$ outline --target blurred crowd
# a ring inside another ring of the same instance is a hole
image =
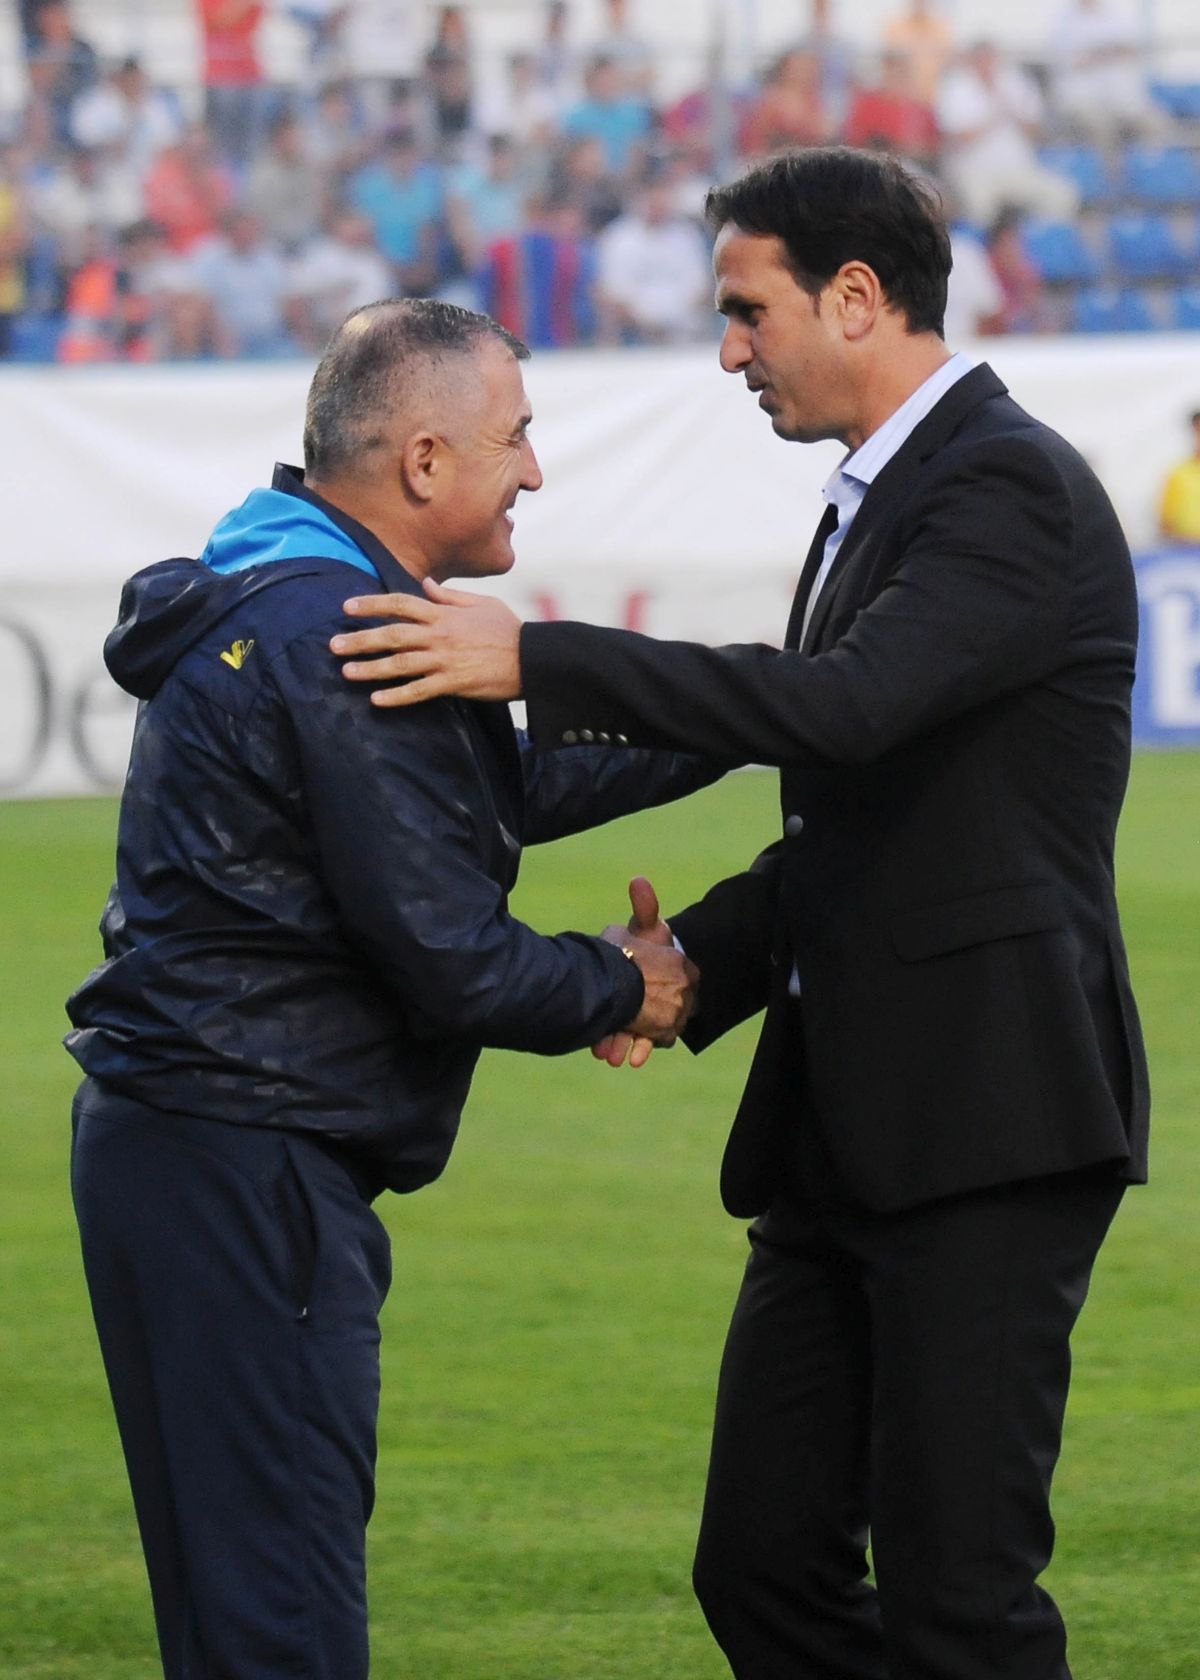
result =
[[[0,354],[72,362],[278,356],[315,353],[349,308],[385,295],[435,295],[489,311],[535,346],[659,344],[698,340],[714,333],[703,197],[711,181],[782,147],[839,141],[895,151],[927,173],[946,195],[956,230],[949,336],[1055,329],[1066,323],[1023,236],[1029,218],[1071,221],[1081,209],[1080,182],[1045,161],[1047,140],[1077,142],[1103,156],[1131,142],[1179,141],[1181,123],[1151,94],[1136,17],[1124,0],[1061,0],[1038,65],[1022,66],[988,42],[960,40],[933,0],[900,0],[872,53],[850,49],[829,0],[812,0],[796,39],[750,86],[730,86],[716,63],[684,97],[661,98],[659,57],[627,0],[607,0],[601,30],[582,42],[564,0],[537,8],[536,40],[500,65],[481,66],[468,5],[434,8],[430,38],[414,41],[418,11],[408,0],[297,0],[285,8],[304,37],[306,70],[298,85],[280,86],[264,66],[262,0],[193,0],[203,43],[202,86],[156,87],[136,58],[103,63],[68,0],[19,0],[28,98],[0,147]]]

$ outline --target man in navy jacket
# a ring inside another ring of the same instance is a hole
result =
[[[540,486],[519,362],[525,348],[485,318],[441,304],[404,302],[360,309],[339,329],[312,381],[305,431],[306,476],[285,467],[220,523],[200,560],[170,560],[131,579],[105,656],[118,683],[142,698],[119,825],[117,880],[102,922],[106,959],[71,998],[69,1048],[87,1075],[76,1102],[73,1183],[88,1280],[137,1508],[167,1680],[363,1680],[367,1672],[364,1543],[372,1500],[378,1384],[378,1315],[389,1281],[388,1237],[369,1204],[383,1186],[410,1192],[443,1170],[481,1046],[554,1054],[579,1049],[622,1027],[667,1040],[686,1022],[696,973],[675,950],[576,934],[542,937],[507,912],[523,842],[552,839],[693,790],[719,771],[687,756],[630,749],[533,751],[502,706],[447,700],[399,716],[345,684],[327,646],[347,596],[420,589],[420,579],[501,574],[512,564],[510,508],[521,490]]]

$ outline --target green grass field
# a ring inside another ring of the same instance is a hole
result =
[[[484,1058],[455,1156],[442,1182],[409,1199],[385,1198],[395,1249],[395,1284],[386,1312],[379,1504],[371,1532],[375,1673],[387,1680],[716,1680],[727,1672],[691,1599],[688,1579],[717,1360],[744,1250],[744,1232],[718,1208],[716,1166],[754,1036],[747,1027],[696,1061],[683,1051],[655,1056],[642,1074],[603,1069],[589,1059]],[[132,1513],[82,1283],[65,1175],[73,1065],[59,1047],[63,996],[97,959],[96,922],[110,876],[115,805],[99,801],[0,806],[3,1108],[0,1387],[0,1673],[8,1680],[150,1680],[159,1673]],[[1193,1680],[1200,1672],[1200,1239],[1200,755],[1139,757],[1121,837],[1122,904],[1155,1080],[1154,1183],[1129,1197],[1102,1258],[1077,1340],[1077,1373],[1056,1500],[1061,1540],[1051,1583],[1069,1618],[1075,1680]],[[528,856],[517,908],[539,928],[595,927],[621,913],[628,875],[649,872],[671,908],[744,863],[777,829],[773,778],[749,773],[669,809]]]

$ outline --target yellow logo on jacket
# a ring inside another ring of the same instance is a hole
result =
[[[220,653],[220,659],[236,670],[240,670],[255,646],[255,639],[245,640],[235,640],[230,649]]]

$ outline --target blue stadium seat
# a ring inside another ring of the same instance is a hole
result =
[[[1110,257],[1120,279],[1182,278],[1194,272],[1194,256],[1186,247],[1165,215],[1133,212],[1115,216],[1110,220],[1108,232]]]
[[[1200,331],[1200,286],[1178,288],[1170,294],[1168,302],[1168,316],[1171,326],[1179,330]]]
[[[1075,223],[1030,218],[1021,228],[1022,241],[1031,260],[1045,281],[1056,283],[1081,283],[1097,280],[1101,273],[1101,264],[1085,241],[1079,228]]]
[[[1146,298],[1136,291],[1108,288],[1094,288],[1077,294],[1071,324],[1074,331],[1093,333],[1155,332],[1158,327]]]
[[[55,361],[59,343],[64,330],[64,321],[61,316],[31,313],[14,315],[11,331],[10,361],[20,363],[42,363]]]
[[[1187,206],[1200,204],[1200,163],[1190,148],[1176,145],[1163,147],[1137,145],[1128,147],[1123,158],[1120,180],[1123,194],[1143,204],[1153,206]]]
[[[1150,92],[1155,101],[1177,119],[1186,120],[1200,119],[1200,82],[1182,83],[1170,83],[1155,81],[1150,84]]]
[[[1079,190],[1083,205],[1094,205],[1108,202],[1114,197],[1114,188],[1108,167],[1100,151],[1095,147],[1081,143],[1047,146],[1040,149],[1039,158],[1044,167],[1073,181]]]

